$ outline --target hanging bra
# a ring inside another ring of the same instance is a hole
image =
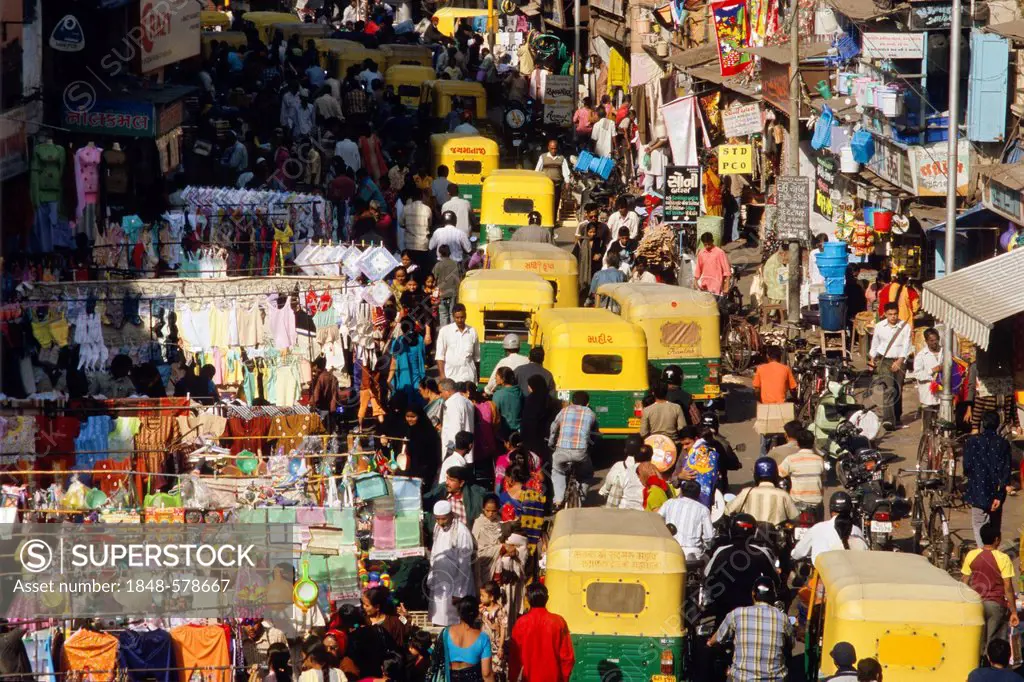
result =
[[[37,311],[34,315],[30,312],[31,325],[34,336],[42,348],[48,348],[54,341],[51,331],[50,322],[46,315]]]

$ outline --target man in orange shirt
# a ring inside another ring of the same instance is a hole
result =
[[[758,403],[771,404],[779,404],[786,403],[790,392],[797,390],[797,383],[791,369],[781,362],[782,353],[780,347],[772,346],[766,349],[767,362],[757,367],[753,381],[753,386]],[[765,456],[772,444],[773,436],[761,434],[761,456]]]
[[[519,680],[523,682],[569,682],[575,663],[574,650],[566,622],[563,618],[547,610],[548,592],[544,584],[534,583],[528,587],[526,596],[531,610],[517,619],[512,631],[509,643],[509,680]]]

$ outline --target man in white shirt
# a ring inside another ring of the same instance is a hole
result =
[[[442,379],[438,384],[440,395],[444,401],[440,432],[442,449],[445,453],[450,447],[454,449],[458,446],[457,435],[461,432],[467,432],[472,435],[475,430],[475,408],[470,400],[459,392],[455,381],[448,379]],[[470,448],[464,458],[464,463],[472,462],[472,448]],[[444,470],[441,476],[443,481]]]
[[[475,382],[477,378],[477,364],[480,358],[480,348],[477,331],[466,324],[466,307],[462,304],[457,304],[453,307],[452,314],[454,322],[441,328],[438,333],[435,357],[440,378],[447,378],[459,382]]]
[[[456,215],[456,225],[468,238],[471,233],[472,229],[471,219],[472,211],[472,205],[468,200],[459,195],[459,188],[455,183],[450,183],[447,190],[450,197],[441,207],[442,213],[450,211]]]
[[[681,485],[681,495],[665,502],[658,511],[667,524],[673,525],[676,530],[674,537],[683,550],[687,561],[697,560],[704,556],[710,547],[714,536],[714,531],[708,507],[699,501],[700,485],[695,481],[683,481]]]
[[[280,125],[288,130],[292,130],[296,123],[301,105],[298,81],[293,81],[288,87],[281,100],[280,119]]]
[[[929,430],[937,415],[939,403],[939,396],[931,391],[931,384],[941,372],[942,366],[942,352],[939,333],[933,328],[928,328],[923,334],[927,346],[915,354],[912,377],[917,383],[919,398],[919,402],[922,412],[922,427],[925,432]]]
[[[849,494],[841,490],[832,495],[829,504],[830,516],[828,520],[815,524],[804,533],[792,551],[791,558],[797,560],[810,557],[812,564],[820,553],[838,548],[842,548],[841,541],[835,529],[835,518],[841,513],[849,514],[852,510],[852,501]],[[863,543],[863,533],[857,525],[853,524],[851,532],[851,538],[857,538]]]
[[[883,387],[882,422],[884,428],[891,430],[899,427],[899,422],[902,415],[902,394],[906,370],[906,360],[912,352],[911,327],[899,318],[899,307],[896,302],[886,304],[884,312],[885,318],[876,324],[869,352],[868,367],[874,370],[876,379]]]
[[[513,371],[522,366],[529,363],[529,359],[520,353],[521,343],[519,336],[511,333],[505,336],[503,340],[503,348],[506,355],[495,366],[484,391],[488,395],[492,395],[497,388],[496,377],[499,368],[504,367],[509,367]]]
[[[356,142],[349,138],[345,138],[337,142],[335,146],[335,156],[341,158],[344,162],[354,173],[361,168],[361,157],[359,148]]]
[[[364,69],[357,77],[357,80],[360,81],[368,92],[372,92],[374,81],[383,81],[384,79],[377,66],[376,62],[369,58],[363,61]]]
[[[642,441],[639,436],[635,434],[626,438],[624,446],[625,458],[612,465],[604,483],[599,491],[599,495],[606,499],[605,506],[611,508],[644,510],[643,495],[644,487],[637,474],[638,463],[637,458],[641,456]]]
[[[474,441],[474,434],[468,431],[460,431],[455,434],[453,442],[449,445],[445,445],[445,455],[440,467],[439,472],[438,484],[445,483],[448,476],[449,470],[455,467],[464,467],[473,458],[468,454],[472,452]]]
[[[535,171],[545,173],[555,184],[555,201],[554,212],[556,219],[559,214],[560,202],[563,187],[570,177],[570,169],[565,156],[559,153],[557,140],[549,139],[547,145],[547,152],[539,156]]]
[[[421,194],[406,205],[398,222],[404,232],[404,244],[414,262],[423,267],[427,262],[425,258],[429,250],[429,230],[433,212],[427,202],[426,189]]]
[[[468,254],[472,252],[473,248],[466,233],[457,227],[457,217],[453,212],[447,211],[442,214],[443,226],[435,231],[428,241],[428,248],[436,251],[440,246],[445,245],[449,247],[451,259],[460,264]],[[437,259],[441,257],[438,252]]]
[[[640,220],[639,216],[632,208],[629,197],[621,196],[616,200],[615,206],[617,210],[609,216],[607,223],[610,234],[614,236],[618,234],[619,228],[624,226],[629,228],[630,233],[629,235],[630,239],[638,239]]]
[[[649,162],[643,167],[644,175],[643,188],[646,194],[653,190],[660,192],[664,190],[666,171],[667,171],[668,159],[663,149],[659,147],[653,148],[648,147]]]
[[[647,268],[648,264],[646,258],[642,256],[638,256],[635,260],[630,277],[630,282],[649,283],[657,283],[656,277]]]
[[[612,154],[612,148],[616,130],[614,120],[607,118],[606,113],[603,107],[598,107],[598,121],[595,123],[591,132],[591,137],[594,141],[594,148],[596,156],[601,157],[610,157]]]
[[[359,19],[359,14],[357,4],[357,0],[350,0],[349,5],[344,10],[342,16],[342,25],[350,24],[354,25]]]
[[[442,164],[437,167],[437,177],[432,183],[432,189],[436,203],[440,206],[447,202],[450,197],[449,192],[449,187],[450,183],[448,179],[449,169],[446,165]]]

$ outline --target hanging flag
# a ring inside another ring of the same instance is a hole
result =
[[[679,165],[695,166],[699,165],[697,153],[697,126],[695,118],[696,106],[696,96],[690,95],[665,104],[660,107],[663,121],[667,131],[674,164]]]
[[[723,0],[712,4],[712,8],[717,38],[720,63],[720,71],[722,76],[731,76],[741,73],[752,61],[752,55],[738,51],[742,48],[746,47],[749,29],[746,0]]]

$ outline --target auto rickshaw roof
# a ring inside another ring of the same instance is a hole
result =
[[[826,599],[833,604],[844,605],[862,601],[883,602],[904,603],[899,608],[906,609],[906,602],[942,602],[951,607],[957,604],[980,604],[980,596],[942,570],[934,566],[923,556],[896,552],[835,550],[820,554],[814,563],[825,587]],[[904,613],[904,617],[914,621],[913,615]]]
[[[659,515],[643,511],[597,507],[563,510],[556,515],[548,546],[547,559],[547,570],[603,571],[644,573],[685,572],[685,561],[681,548],[669,532],[664,521]]]
[[[317,50],[321,52],[341,52],[354,49],[366,49],[361,43],[354,41],[342,39],[326,38],[319,38],[314,40]]]
[[[597,335],[614,338],[610,348],[641,348],[646,351],[646,339],[643,332],[638,326],[603,308],[553,308],[539,310],[533,318],[545,337],[545,341],[572,348],[591,347],[600,347],[607,343],[603,341],[590,341],[589,339]]]
[[[457,143],[461,145],[479,145],[485,148],[485,154],[498,154],[499,150],[497,142],[492,139],[482,135],[467,133],[437,133],[430,136],[431,145],[435,153],[443,151],[450,143]]]
[[[220,27],[226,27],[231,25],[231,19],[226,13],[212,10],[202,10],[200,13],[200,20],[201,28]]]
[[[531,304],[552,306],[554,302],[554,291],[548,282],[535,273],[510,270],[470,270],[459,286],[459,302],[481,305],[494,304],[509,304],[526,305]]]
[[[288,35],[295,35],[301,38],[306,39],[324,38],[333,32],[333,28],[323,24],[289,21],[274,21],[273,26],[274,30],[281,30]],[[305,50],[305,45],[300,46]]]
[[[613,298],[620,306],[622,316],[632,319],[641,318],[658,318],[688,316],[709,316],[718,317],[718,309],[716,297],[709,293],[688,288],[660,283],[613,283],[602,285],[596,293]]]
[[[419,78],[418,86],[427,81],[434,80],[436,76],[435,70],[431,67],[421,65],[399,64],[388,67],[385,73],[385,80],[388,81],[394,78]],[[379,48],[380,53],[387,55],[383,49]]]
[[[576,272],[578,264],[574,256],[568,251],[551,244],[524,242],[502,241],[487,243],[487,256],[490,263],[500,258],[504,263],[506,267],[515,267],[526,261],[550,261],[570,266],[571,272]],[[496,171],[484,179],[485,190],[488,181],[501,171]]]
[[[248,12],[243,15],[243,20],[249,21],[258,26],[280,23],[302,23],[301,19],[295,14],[282,12],[260,11]]]
[[[481,83],[473,81],[463,81],[443,80],[442,79],[431,81],[431,87],[439,93],[443,95],[454,96],[463,96],[482,97],[486,96],[486,91]]]
[[[489,186],[514,184],[517,190],[521,188],[531,193],[538,190],[553,194],[554,190],[554,182],[542,172],[522,169],[499,169],[490,174],[484,181],[485,191]]]
[[[459,18],[467,18],[479,16],[487,16],[488,10],[484,9],[478,9],[451,7],[445,7],[435,10],[432,16],[441,18],[451,16]]]
[[[415,56],[428,56],[432,58],[432,51],[428,46],[422,45],[394,44],[384,44],[378,48],[390,57],[393,55],[402,58],[407,58]]]

